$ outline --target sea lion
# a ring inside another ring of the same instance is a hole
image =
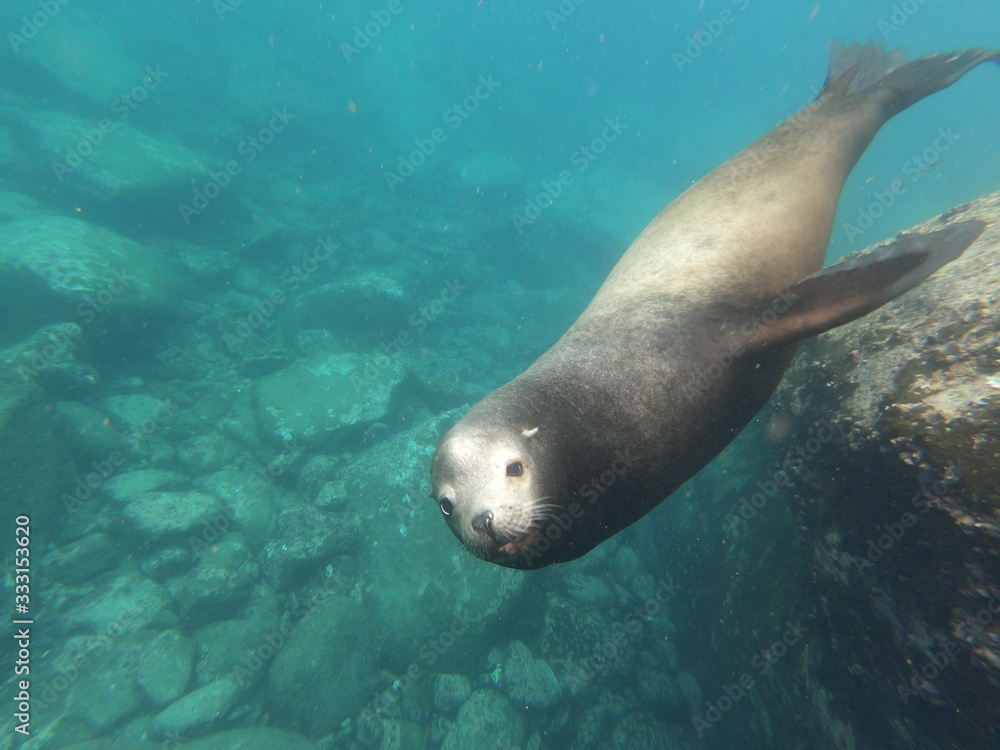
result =
[[[887,52],[870,43],[833,46],[827,79],[815,101],[693,185],[662,211],[631,245],[576,323],[525,372],[478,403],[443,437],[432,463],[432,495],[453,533],[478,557],[507,567],[529,569],[575,559],[643,516],[718,454],[769,399],[802,339],[860,317],[913,287],[972,244],[985,227],[980,221],[959,222],[927,235],[901,235],[885,247],[821,270],[838,200],[845,178],[878,130],[889,118],[987,61],[1000,62],[1000,51],[970,50],[928,56],[905,63],[902,51]]]

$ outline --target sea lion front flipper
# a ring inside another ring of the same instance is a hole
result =
[[[792,286],[775,302],[755,310],[753,320],[758,322],[751,334],[757,347],[766,348],[788,344],[823,332],[863,316],[914,287],[944,265],[959,257],[984,231],[986,224],[976,219],[955,223],[935,232],[901,234],[887,244],[870,252],[852,257],[804,278]]]

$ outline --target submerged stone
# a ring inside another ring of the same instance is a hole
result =
[[[87,340],[92,342],[98,333],[106,335],[104,328],[110,324],[119,331],[133,331],[175,317],[184,294],[185,275],[176,262],[164,253],[79,219],[53,216],[15,220],[0,226],[0,322],[8,335],[26,333],[43,324],[73,321],[79,324]],[[103,325],[90,325],[98,321]]]
[[[447,736],[442,746],[442,750],[465,750],[469,748],[511,748],[523,746],[525,736],[524,721],[511,702],[497,691],[487,688],[482,688],[472,693],[459,711],[455,727]]]
[[[301,359],[282,370],[255,382],[252,394],[261,428],[266,438],[279,445],[286,444],[317,448],[360,438],[366,424],[385,419],[390,412],[393,398],[403,379],[404,373],[400,364],[388,358],[376,361],[353,354],[317,355]]]
[[[282,716],[285,723],[309,734],[323,735],[336,731],[344,720],[352,716],[372,697],[370,688],[376,669],[376,658],[380,642],[373,626],[376,621],[357,600],[339,596],[333,596],[318,603],[305,614],[274,660],[267,677],[267,704],[273,714]]]

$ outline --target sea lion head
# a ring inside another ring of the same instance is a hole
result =
[[[561,509],[546,478],[549,473],[544,427],[536,424],[522,424],[477,407],[447,433],[438,447],[432,463],[432,496],[451,530],[469,551],[482,559],[508,567],[524,569],[549,564],[540,560],[535,544],[551,517]]]

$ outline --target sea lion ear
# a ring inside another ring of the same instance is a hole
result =
[[[861,317],[914,287],[944,265],[959,257],[980,235],[985,227],[984,222],[972,220],[955,223],[943,229],[925,234],[917,233],[902,234],[883,246],[826,268],[799,281],[768,306],[760,306],[754,310],[752,319],[758,323],[752,332],[753,342],[748,348],[765,348],[784,345],[828,330]]]
[[[528,429],[527,428],[522,430],[521,433],[524,437],[529,438],[529,439],[533,437],[537,434],[539,430],[538,426]]]

